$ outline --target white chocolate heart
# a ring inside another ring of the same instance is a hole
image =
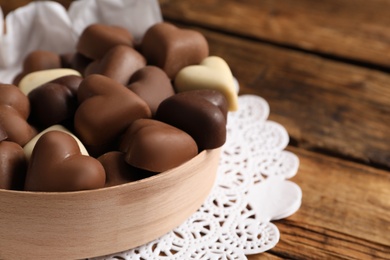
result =
[[[74,135],[67,129],[61,125],[54,125],[44,130],[37,135],[33,138],[23,147],[25,155],[28,161],[30,159],[32,152],[39,138],[45,133],[51,131],[61,131],[66,133],[72,136],[76,141],[80,149],[81,154],[84,155],[89,155],[85,147],[78,138]]]
[[[210,56],[205,59],[198,65],[188,66],[179,71],[179,72],[175,78],[174,84],[177,91],[180,92],[199,89],[211,89],[219,91],[224,94],[228,102],[229,107],[229,111],[236,111],[238,108],[237,92],[233,76],[227,63],[222,58],[215,56]]]
[[[72,75],[81,76],[81,75],[78,71],[71,69],[50,69],[48,70],[44,70],[32,72],[28,74],[22,78],[19,84],[19,87],[23,93],[27,96],[32,90],[48,82],[63,76]]]

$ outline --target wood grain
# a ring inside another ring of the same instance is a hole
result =
[[[267,0],[260,1],[256,0],[227,1],[207,0],[190,0],[186,1],[176,0],[160,0],[163,14],[166,19],[174,20],[202,26],[226,32],[305,50],[329,55],[342,57],[347,59],[390,67],[390,31],[387,26],[390,22],[390,1],[386,0],[330,0],[313,2],[312,0],[285,0],[281,1]]]
[[[215,149],[202,152],[191,160],[171,170],[141,180],[103,189],[73,192],[41,192],[9,191],[0,189],[0,259],[79,259],[105,255],[120,252],[153,241],[181,224],[199,208],[207,197],[214,184],[219,160],[220,149]]]
[[[285,126],[295,144],[306,149],[330,153],[337,156],[375,165],[381,167],[390,168],[390,87],[390,74],[330,60],[314,55],[285,49],[262,43],[252,41],[207,30],[196,28],[206,36],[209,42],[211,54],[221,56],[227,61],[241,85],[241,93],[249,93],[259,95],[266,99],[270,105],[271,111],[270,119],[278,122]]]
[[[286,259],[390,259],[390,176],[387,171],[379,170],[359,164],[345,161],[296,148],[289,147],[289,150],[299,156],[301,162],[298,174],[292,180],[302,188],[303,196],[302,206],[296,214],[284,220],[274,222],[281,231],[281,241],[268,252]],[[253,255],[252,260],[262,258]]]
[[[269,102],[271,111],[270,119],[282,124],[290,134],[292,146],[287,149],[298,155],[301,163],[297,176],[292,179],[303,189],[302,205],[297,213],[286,219],[274,222],[281,232],[281,238],[276,247],[265,253],[247,257],[251,260],[272,259],[390,259],[390,75],[386,72],[390,70],[390,0],[327,0],[314,2],[309,0],[260,1],[256,0],[225,1],[221,0],[159,0],[164,17],[182,27],[193,28],[203,33],[210,43],[211,53],[225,58],[241,84],[241,93],[259,94]],[[30,0],[0,1],[0,5],[6,12]],[[59,0],[68,5],[71,1]],[[350,61],[355,61],[358,66],[352,65]]]

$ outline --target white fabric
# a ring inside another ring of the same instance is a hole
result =
[[[21,70],[21,66],[24,59],[31,51],[38,50],[44,50],[51,51],[61,54],[73,53],[79,36],[86,26],[97,22],[112,25],[119,25],[129,30],[138,42],[146,30],[152,25],[163,20],[161,14],[157,0],[83,0],[73,2],[67,12],[63,6],[55,2],[45,1],[33,2],[8,14],[4,21],[2,11],[0,8],[0,82],[5,83],[11,83],[13,79]],[[6,31],[4,31],[4,22],[6,25]]]

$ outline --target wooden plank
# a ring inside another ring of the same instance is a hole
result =
[[[281,233],[281,240],[269,253],[288,259],[390,259],[390,177],[389,172],[334,158],[290,147],[288,149],[300,157],[300,167],[298,173],[292,180],[301,187],[303,194],[302,206],[296,214],[284,220],[275,222]],[[261,254],[249,258],[253,260],[262,258]]]
[[[383,167],[390,168],[390,75],[385,73],[333,61],[313,55],[297,51],[293,51],[254,41],[237,38],[198,28],[193,28],[205,34],[209,42],[211,54],[223,57],[228,63],[241,85],[241,93],[250,93],[262,96],[269,102],[271,111],[270,119],[278,122],[285,126],[293,141],[297,146],[312,150],[329,152],[335,155]]]
[[[265,253],[254,255],[249,255],[247,256],[248,260],[279,260],[286,259],[281,257],[280,257],[268,252],[263,252]]]
[[[390,23],[390,1],[386,0],[338,0],[316,1],[315,3],[311,0],[285,0],[281,1],[265,0],[261,1],[255,0],[228,1],[194,0],[183,1],[179,0],[160,0],[163,13],[165,18],[233,33],[245,36],[312,51],[359,61],[390,67],[390,31],[387,27]]]

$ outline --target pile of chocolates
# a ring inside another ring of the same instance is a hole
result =
[[[75,53],[61,55],[47,51],[36,50],[25,58],[22,71],[11,84],[0,84],[0,189],[53,192],[86,190],[107,187],[141,179],[176,167],[193,158],[201,151],[221,147],[226,139],[226,129],[227,113],[237,109],[237,97],[232,74],[224,59],[209,55],[208,43],[203,35],[196,31],[181,29],[171,24],[163,22],[150,27],[139,44],[135,44],[132,34],[122,27],[99,24],[90,25],[83,32],[78,41]]]

